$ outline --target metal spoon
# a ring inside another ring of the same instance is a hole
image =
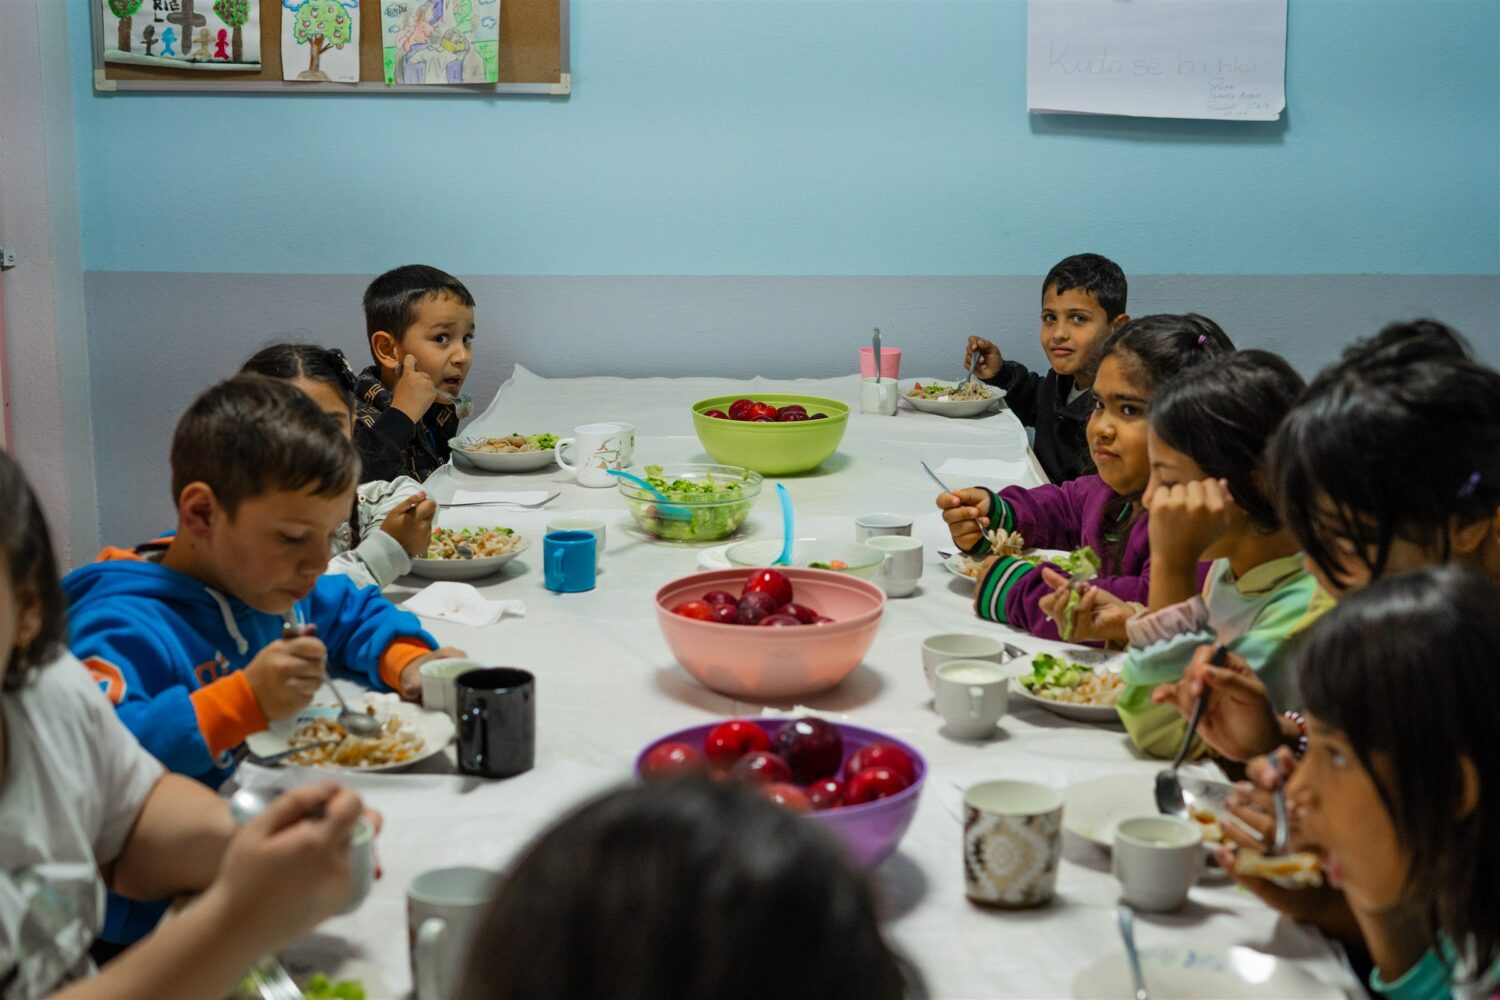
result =
[[[956,496],[956,492],[946,485],[928,465],[925,461],[920,461],[921,466],[933,481],[946,493]],[[989,528],[980,520],[977,518],[973,522],[979,527],[982,537],[989,538]]]
[[[349,706],[331,678],[326,675],[326,660],[324,677],[326,685],[334,694],[339,703],[341,710],[337,718],[338,724],[347,732],[354,736],[367,738],[379,735],[383,728],[380,721],[371,716],[354,712]],[[288,639],[316,634],[316,626],[306,624],[300,620],[300,612],[295,610],[285,614],[283,638]]]
[[[290,749],[262,757],[252,755],[249,759],[260,766],[267,766],[279,763],[284,760],[297,755],[305,751],[341,743],[343,739],[328,739],[294,747]]]
[[[876,373],[876,382],[882,381],[881,335],[879,329],[875,327],[872,345],[873,343],[873,354]]]
[[[1288,847],[1289,835],[1289,825],[1285,794],[1285,777],[1277,756],[1273,753],[1269,759],[1278,776],[1279,780],[1273,796],[1275,825],[1272,841],[1269,846],[1269,852],[1272,856],[1283,854]]]
[[[1133,910],[1127,905],[1120,905],[1115,909],[1117,925],[1125,947],[1134,984],[1135,1000],[1149,1000],[1149,994],[1146,987],[1133,932]]]
[[[1187,754],[1211,692],[1206,685],[1195,704],[1182,742],[1169,768],[1158,772],[1155,779],[1155,800],[1159,811],[1164,814],[1185,817],[1189,808],[1182,786],[1177,777],[1177,772]],[[1227,658],[1227,645],[1221,644],[1214,649],[1209,662],[1215,666],[1223,666]]]

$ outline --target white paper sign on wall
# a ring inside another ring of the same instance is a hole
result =
[[[1028,111],[1076,113],[1172,118],[1262,121],[1276,120],[1285,107],[1286,0],[1028,0]]]

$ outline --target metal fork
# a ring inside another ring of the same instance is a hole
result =
[[[263,1000],[305,1000],[305,995],[293,980],[278,958],[270,956],[257,965],[250,973],[249,978],[252,984]]]
[[[440,503],[439,508],[446,509],[486,506],[506,506],[518,509],[534,510],[544,507],[560,496],[560,492],[553,492],[544,499],[533,503],[517,503],[512,501],[500,500],[470,501],[459,503]]]

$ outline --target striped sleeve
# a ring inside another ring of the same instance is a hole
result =
[[[1006,612],[1006,600],[1012,590],[1029,575],[1037,572],[1037,567],[1026,561],[1012,556],[1002,556],[995,560],[981,580],[976,592],[975,610],[978,615],[987,620],[1010,624],[1015,624],[1008,619]]]
[[[990,501],[989,530],[998,529],[1007,533],[1015,530],[1015,515],[1012,506],[996,492],[986,489]],[[980,557],[987,555],[992,549],[988,536],[982,536],[975,546],[964,551],[967,556]]]

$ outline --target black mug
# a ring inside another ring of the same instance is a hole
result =
[[[514,668],[495,667],[469,671],[455,678],[458,763],[461,773],[491,778],[505,778],[529,771],[535,764],[535,678],[530,672]]]

